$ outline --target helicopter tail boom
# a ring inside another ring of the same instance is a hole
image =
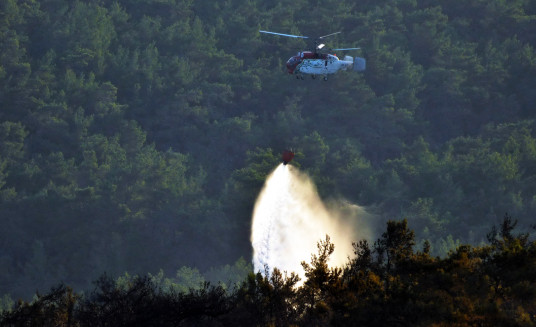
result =
[[[353,64],[353,71],[358,72],[362,72],[366,70],[366,62],[365,58],[359,57],[354,57]]]

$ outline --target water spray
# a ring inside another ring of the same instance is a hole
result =
[[[257,199],[253,213],[251,240],[254,252],[253,261],[255,272],[264,272],[266,267],[270,272],[274,267],[282,271],[295,272],[303,278],[304,272],[301,266],[302,261],[309,262],[311,255],[317,253],[317,242],[325,239],[326,234],[330,236],[331,240],[335,245],[335,250],[330,260],[330,265],[342,267],[353,253],[352,242],[357,238],[356,227],[346,221],[337,212],[327,208],[319,196],[315,186],[310,178],[291,165],[280,164],[268,177]]]

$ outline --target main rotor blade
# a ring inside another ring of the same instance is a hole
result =
[[[293,35],[289,34],[285,34],[273,32],[260,30],[259,32],[269,34],[284,36],[288,37],[299,38],[308,38],[310,37],[304,36]]]
[[[358,47],[356,48],[338,48],[331,49],[329,50],[341,51],[354,50],[361,49]]]
[[[320,39],[328,37],[334,35],[341,33],[341,31],[337,32],[335,32],[327,35],[321,36],[318,38]]]

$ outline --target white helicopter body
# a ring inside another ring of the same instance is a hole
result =
[[[364,58],[358,57],[345,56],[344,60],[340,60],[335,54],[327,54],[317,52],[324,47],[324,44],[318,44],[318,40],[341,32],[337,32],[324,36],[320,37],[315,40],[315,44],[314,51],[305,51],[299,52],[288,60],[286,64],[287,70],[289,74],[294,74],[297,78],[302,79],[304,75],[311,75],[313,79],[317,76],[323,76],[326,81],[329,74],[334,74],[340,71],[352,70],[360,73],[366,69],[366,62]],[[296,38],[309,38],[309,37],[286,34],[264,31],[259,31],[262,33],[278,35]],[[343,51],[361,49],[359,48],[346,48],[342,49],[331,49],[334,50]]]

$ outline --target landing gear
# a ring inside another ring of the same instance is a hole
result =
[[[328,76],[327,75],[323,77],[323,80],[326,81],[328,80]]]
[[[313,79],[316,79],[316,75],[312,74],[314,75],[311,75],[312,80]]]

